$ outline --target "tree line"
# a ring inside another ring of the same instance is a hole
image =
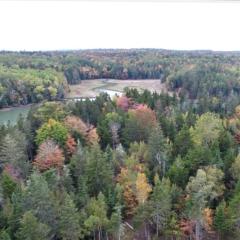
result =
[[[107,78],[118,79],[159,79],[162,83],[166,83],[167,90],[174,90],[181,98],[185,98],[186,105],[189,99],[196,104],[201,104],[203,109],[206,104],[211,104],[218,108],[225,102],[222,111],[227,111],[228,107],[235,104],[238,100],[239,94],[239,64],[240,56],[238,52],[185,51],[175,51],[156,49],[147,49],[113,50],[93,50],[71,51],[33,52],[0,52],[0,76],[1,80],[0,91],[0,107],[30,103],[39,102],[45,99],[52,100],[61,99],[68,90],[67,84],[79,84],[82,80]]]

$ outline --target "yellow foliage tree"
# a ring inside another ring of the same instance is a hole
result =
[[[137,199],[139,203],[144,204],[144,203],[147,199],[149,195],[149,194],[152,190],[152,188],[150,184],[148,184],[146,176],[144,173],[138,173],[136,183],[136,193]]]

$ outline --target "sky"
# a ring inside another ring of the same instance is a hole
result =
[[[181,2],[177,1],[173,2],[153,2],[145,1],[141,2],[133,1],[129,2],[91,1],[19,1],[0,1],[0,50],[24,50],[28,51],[39,50],[58,50],[81,49],[104,48],[156,48],[185,50],[202,49],[227,51],[236,50],[240,50],[240,33],[239,29],[240,17],[240,2]]]

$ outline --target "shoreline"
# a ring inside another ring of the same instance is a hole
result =
[[[0,112],[8,112],[15,109],[21,109],[19,108],[23,109],[21,108],[27,108],[33,105],[35,103],[29,103],[31,104],[21,105],[17,106],[9,107],[0,108]]]

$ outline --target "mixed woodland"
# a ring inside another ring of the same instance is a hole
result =
[[[0,107],[34,103],[27,117],[20,116],[16,125],[0,125],[0,240],[122,240],[158,240],[235,240],[240,239],[240,101],[240,54],[236,52],[226,53],[198,51],[190,52],[143,49],[141,50],[99,50],[52,52],[1,52],[0,57]],[[69,101],[60,101],[68,90],[68,84],[80,83],[84,79],[94,78],[143,79],[158,79],[167,86],[169,93],[159,93],[126,88],[123,95],[113,98],[102,92],[95,100]]]

